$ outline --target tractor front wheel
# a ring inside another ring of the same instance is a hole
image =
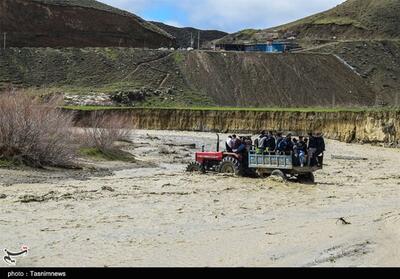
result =
[[[189,172],[204,172],[203,167],[200,163],[196,162],[191,162],[193,163],[190,163],[187,167],[186,171]]]
[[[242,168],[240,163],[236,158],[230,157],[225,157],[220,164],[218,168],[218,172],[223,173],[239,175],[242,175]]]

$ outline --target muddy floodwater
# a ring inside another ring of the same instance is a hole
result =
[[[82,161],[94,167],[90,170],[60,170],[0,169],[0,254],[4,248],[18,251],[23,244],[29,247],[28,255],[17,259],[17,266],[33,267],[38,266],[93,266],[97,267],[110,266],[355,266],[400,266],[400,150],[367,145],[348,144],[328,140],[324,169],[315,174],[316,184],[301,184],[294,181],[284,182],[271,179],[240,178],[229,175],[209,174],[187,174],[184,167],[194,158],[194,152],[201,150],[203,144],[207,151],[216,147],[216,134],[138,130],[131,133],[132,144],[124,147],[142,161],[136,164]],[[358,160],[336,159],[351,155]],[[227,135],[221,135],[222,143]],[[2,260],[0,266],[7,266]]]

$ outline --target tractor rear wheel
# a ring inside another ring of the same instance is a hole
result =
[[[218,172],[223,173],[233,174],[238,175],[242,175],[242,168],[241,164],[236,158],[230,157],[225,157],[220,164],[218,168]]]
[[[203,172],[203,166],[197,162],[194,162],[190,163],[187,167],[186,171],[189,172]]]

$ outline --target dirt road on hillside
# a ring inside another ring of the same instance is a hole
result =
[[[58,267],[73,266],[309,266],[400,266],[400,150],[328,141],[325,170],[316,173],[316,185],[305,185],[294,182],[281,182],[268,179],[240,178],[217,174],[195,175],[184,173],[184,167],[204,143],[209,150],[215,143],[215,135],[206,133],[150,131],[136,131],[131,134],[134,145],[130,150],[150,167],[144,167],[102,162],[95,165],[110,169],[89,173],[0,169],[0,249],[18,250],[23,245],[30,246],[29,255],[17,259],[17,266],[54,266]],[[331,155],[356,156],[369,159],[354,161],[331,159]],[[191,143],[196,143],[196,149],[191,149]],[[0,266],[6,266],[2,260]]]

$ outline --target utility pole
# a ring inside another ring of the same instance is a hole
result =
[[[194,44],[193,33],[191,33],[191,37],[190,46],[193,50],[194,48]]]
[[[200,31],[198,31],[198,50],[200,50]]]

